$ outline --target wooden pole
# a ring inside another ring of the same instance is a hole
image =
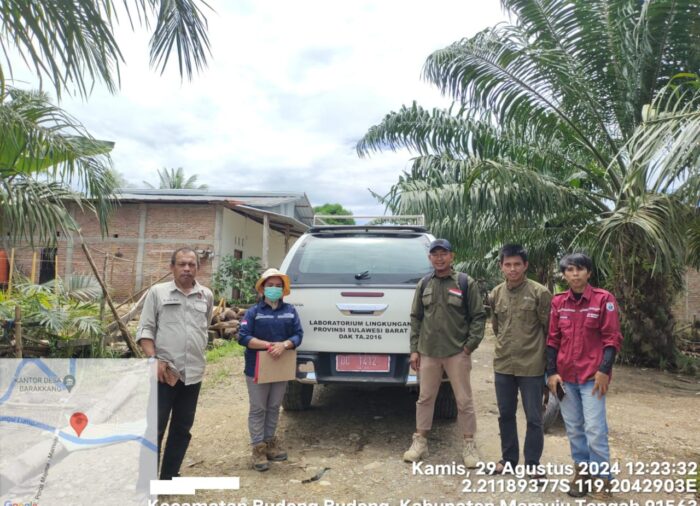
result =
[[[102,288],[104,297],[119,327],[123,338],[134,357],[142,358],[143,356],[139,348],[134,341],[129,332],[125,324],[121,321],[105,284],[100,275],[88,249],[81,236],[81,246],[91,267],[92,271]]]
[[[22,328],[21,319],[21,308],[19,304],[15,308],[14,336],[15,338],[15,354],[16,358],[23,358]]]
[[[104,296],[103,299],[100,301],[99,318],[101,322],[104,321],[105,300]],[[105,279],[106,278],[107,266],[109,255],[108,253],[105,253],[104,261],[103,266],[103,279]]]
[[[135,275],[136,261],[132,261],[132,266],[130,280],[131,278],[132,287],[132,291],[135,287],[136,283]]]
[[[110,252],[111,261],[109,279],[109,283],[110,285],[113,281],[113,275],[114,267],[116,260],[116,258],[120,258],[114,254],[113,248]]]
[[[37,251],[33,249],[32,262],[31,274],[31,278],[30,280],[32,284],[35,284],[36,275],[37,257]]]
[[[116,305],[116,309],[118,309],[130,302],[142,294],[156,284],[159,283],[171,275],[171,273],[169,272],[162,276],[154,283],[146,287],[145,287],[129,296],[128,298],[117,306]]]
[[[12,289],[12,282],[13,278],[14,266],[15,248],[11,248],[11,252],[9,269],[8,286],[7,293],[9,299],[11,297]]]

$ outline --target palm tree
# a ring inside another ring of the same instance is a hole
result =
[[[164,168],[162,170],[157,170],[159,178],[159,189],[199,189],[204,190],[208,189],[208,185],[204,184],[197,185],[198,176],[194,175],[187,178],[182,167],[175,169],[170,169]],[[143,181],[143,184],[150,188],[155,189],[156,187],[147,181]]]
[[[120,20],[128,19],[130,25],[155,26],[150,44],[151,64],[163,71],[175,45],[181,76],[190,77],[205,66],[209,48],[206,20],[199,5],[209,7],[203,0],[135,0],[119,2],[112,0],[75,0],[44,2],[28,2],[24,0],[3,0],[0,4],[0,149],[0,229],[5,241],[27,240],[33,243],[53,243],[57,229],[67,231],[76,226],[66,208],[69,201],[84,209],[96,212],[104,232],[115,182],[107,155],[114,144],[93,139],[79,122],[49,102],[47,95],[36,92],[24,92],[5,84],[12,75],[11,55],[15,49],[41,80],[49,79],[59,99],[63,92],[76,92],[86,98],[96,82],[103,82],[112,93],[119,86],[119,67],[123,58],[114,36],[114,29]]]
[[[70,202],[85,210],[95,212],[104,231],[111,206],[115,181],[110,171],[111,162],[108,155],[115,144],[93,139],[80,123],[61,109],[51,104],[46,94],[41,92],[27,92],[6,86],[0,94],[0,232],[3,238],[13,241],[25,240],[32,244],[54,244],[57,229],[65,234],[76,226],[67,208]]]
[[[49,79],[59,97],[73,85],[80,96],[87,96],[97,81],[103,82],[112,93],[119,87],[119,69],[123,57],[114,35],[114,27],[126,18],[132,27],[155,25],[150,43],[150,64],[164,71],[174,46],[176,50],[180,75],[189,78],[206,65],[209,48],[206,19],[200,6],[209,7],[204,0],[125,0],[121,2],[113,0],[74,0],[43,2],[28,2],[24,0],[3,0],[0,4],[0,54],[0,81],[13,74],[7,48],[15,48],[40,79]]]
[[[396,213],[425,213],[434,232],[454,239],[466,259],[486,271],[495,248],[504,241],[520,240],[536,251],[538,268],[551,273],[553,259],[575,247],[589,250],[595,257],[601,275],[617,295],[625,311],[625,356],[657,365],[674,359],[672,300],[680,285],[682,268],[686,263],[687,238],[700,198],[700,93],[696,87],[700,65],[700,4],[695,0],[503,0],[502,5],[512,14],[512,23],[498,25],[431,54],[425,65],[424,76],[454,100],[452,109],[428,111],[414,104],[389,114],[357,143],[362,156],[376,150],[406,147],[418,153],[411,168],[382,200]]]
[[[114,180],[114,186],[117,188],[121,188],[125,189],[136,188],[137,186],[129,181],[122,172],[112,168],[110,172],[111,172],[111,176]]]

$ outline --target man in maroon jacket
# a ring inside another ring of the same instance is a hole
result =
[[[555,295],[552,301],[547,344],[547,363],[548,385],[553,394],[559,392],[561,410],[577,471],[568,494],[575,497],[581,497],[589,493],[595,497],[607,498],[611,476],[605,401],[615,356],[619,350],[622,339],[619,322],[619,308],[613,295],[605,290],[592,287],[588,282],[593,268],[591,258],[581,253],[574,253],[563,258],[560,263],[560,269],[569,286],[566,292]]]

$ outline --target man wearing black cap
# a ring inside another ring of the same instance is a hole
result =
[[[452,269],[454,257],[451,244],[445,239],[436,239],[429,245],[429,256],[434,272],[422,279],[417,287],[411,311],[410,365],[419,373],[420,394],[416,406],[416,429],[411,447],[404,454],[403,459],[408,462],[416,462],[428,456],[427,433],[431,429],[436,397],[445,372],[448,376],[456,399],[458,414],[457,423],[464,436],[465,443],[462,456],[466,467],[475,468],[480,459],[474,439],[476,428],[476,419],[470,381],[470,374],[472,367],[471,354],[478,346],[484,336],[485,315],[479,289],[471,278]]]

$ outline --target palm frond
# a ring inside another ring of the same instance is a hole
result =
[[[618,255],[617,261],[624,259],[619,256],[637,255],[641,258],[650,259],[652,263],[650,271],[652,275],[656,273],[671,272],[685,259],[685,229],[687,208],[672,195],[654,194],[650,193],[629,200],[599,221],[591,226],[597,233],[597,240],[592,243],[584,244],[600,261],[600,267],[604,268],[611,263],[607,260],[614,255]]]
[[[76,226],[67,209],[68,202],[73,202],[81,209],[96,212],[102,231],[106,231],[108,214],[113,207],[115,181],[111,174],[111,162],[109,155],[114,143],[93,139],[80,123],[62,110],[50,103],[45,93],[23,91],[8,87],[0,99],[0,223],[3,234],[10,234],[12,239],[23,239],[33,243],[53,244],[57,230],[67,232]]]
[[[17,241],[25,241],[32,245],[37,244],[54,245],[56,240],[56,231],[61,231],[65,236],[77,229],[77,224],[68,210],[67,205],[70,201],[81,209],[89,210],[93,207],[88,203],[84,202],[81,195],[60,183],[37,181],[31,178],[22,178],[18,177],[9,182],[5,179],[1,180],[0,195],[0,231],[3,235],[8,236]]]
[[[425,77],[454,99],[476,108],[493,110],[498,122],[502,124],[518,123],[531,125],[538,130],[560,129],[569,132],[600,164],[607,166],[611,161],[607,150],[601,150],[591,133],[597,131],[578,121],[575,115],[564,109],[555,81],[551,79],[552,73],[566,74],[565,66],[541,68],[539,53],[548,51],[529,49],[527,36],[514,26],[501,26],[478,34],[474,38],[462,40],[432,54],[428,59],[424,68]]]
[[[395,213],[424,214],[432,233],[450,238],[464,266],[480,276],[498,278],[494,262],[496,251],[504,242],[520,242],[533,252],[531,265],[539,280],[551,284],[555,258],[576,248],[591,252],[604,282],[609,282],[626,307],[630,347],[650,364],[673,358],[673,322],[671,304],[688,250],[698,265],[697,212],[700,196],[700,4],[697,0],[502,0],[503,7],[513,15],[511,24],[500,24],[431,54],[424,65],[424,77],[455,102],[449,111],[426,111],[415,104],[387,115],[379,125],[372,127],[356,146],[361,157],[377,150],[407,148],[421,156],[380,201]]]
[[[687,264],[695,268],[700,270],[700,212],[696,210],[695,215],[688,228],[688,236],[686,260]]]
[[[114,36],[114,29],[119,21],[118,12],[123,9],[132,27],[147,26],[155,19],[155,29],[150,43],[151,63],[163,71],[176,45],[180,75],[189,79],[206,65],[209,49],[206,18],[202,8],[210,9],[206,2],[193,0],[103,0],[97,2],[90,0],[31,2],[24,0],[5,0],[0,5],[0,49],[5,58],[3,65],[10,72],[3,72],[11,77],[12,69],[8,54],[14,49],[41,80],[48,78],[59,97],[65,92],[88,96],[96,82],[103,82],[111,93],[119,88],[119,68],[124,58]]]
[[[84,302],[93,302],[102,298],[102,289],[95,277],[90,275],[73,274],[66,280],[60,279],[58,283],[59,290],[61,295],[69,299]],[[56,285],[56,281],[52,280],[41,285],[44,289],[49,290],[53,289]]]
[[[197,1],[193,0],[171,0],[160,2],[156,27],[151,40],[150,60],[152,65],[161,69],[161,73],[165,71],[173,46],[176,46],[180,75],[191,79],[195,72],[201,71],[206,65],[210,47],[207,32],[207,21]],[[200,3],[204,6],[209,8],[205,1]]]
[[[632,164],[642,170],[648,179],[647,183],[654,192],[666,192],[672,189],[700,169],[700,90],[687,89],[683,90],[665,88],[655,101],[646,108],[644,122],[639,125],[628,142],[627,150],[630,154],[630,160]]]

